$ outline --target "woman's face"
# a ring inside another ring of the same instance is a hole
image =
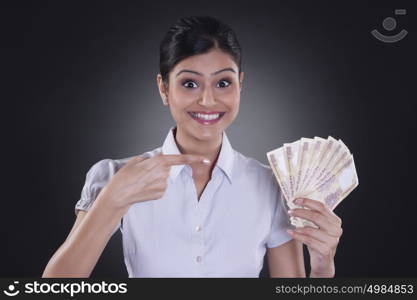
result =
[[[239,81],[238,67],[229,55],[217,48],[215,48],[207,53],[189,57],[179,62],[169,74],[169,79],[168,90],[163,86],[160,74],[158,74],[157,79],[161,95],[163,99],[169,107],[178,129],[184,134],[192,137],[196,139],[205,140],[217,139],[222,132],[233,122],[237,115],[239,110],[241,81],[243,80],[243,72],[241,72]]]

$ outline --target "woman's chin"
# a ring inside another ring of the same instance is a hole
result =
[[[223,126],[217,126],[203,125],[197,124],[197,126],[190,126],[189,132],[197,139],[203,141],[209,141],[218,138],[219,135],[221,135],[224,129]]]

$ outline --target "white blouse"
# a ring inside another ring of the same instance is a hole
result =
[[[129,277],[258,277],[263,266],[263,259],[267,248],[277,247],[293,238],[285,230],[293,227],[290,223],[285,206],[281,198],[281,192],[270,167],[240,153],[232,148],[225,131],[223,133],[222,144],[219,156],[211,177],[199,200],[192,177],[192,168],[187,165],[176,165],[171,167],[167,190],[162,198],[133,204],[128,210],[113,233],[120,229],[122,234],[124,259]],[[88,171],[80,199],[75,206],[75,214],[80,210],[88,210],[99,192],[109,180],[132,156],[124,159],[103,159],[94,164]],[[181,154],[176,143],[172,126],[162,146],[151,151],[140,154],[150,157],[162,151],[163,154]]]

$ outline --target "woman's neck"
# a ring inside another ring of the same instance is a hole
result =
[[[174,131],[174,135],[178,148],[182,154],[192,154],[201,155],[209,159],[211,164],[210,168],[204,167],[200,169],[196,170],[193,167],[193,171],[200,173],[200,170],[208,171],[210,175],[216,163],[218,156],[220,152],[222,140],[222,134],[215,139],[207,141],[198,140],[191,136],[185,135],[182,131],[175,127]]]

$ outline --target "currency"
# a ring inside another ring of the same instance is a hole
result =
[[[281,190],[281,199],[286,209],[301,208],[292,201],[298,198],[307,198],[319,201],[325,204],[332,212],[338,204],[359,185],[353,155],[341,139],[337,140],[330,136],[326,139],[320,137],[308,138],[301,138],[300,140],[290,143],[286,143],[280,148],[267,152],[268,161],[279,185]],[[291,224],[297,227],[311,226],[317,228],[318,226],[312,222],[299,217],[289,216]]]

